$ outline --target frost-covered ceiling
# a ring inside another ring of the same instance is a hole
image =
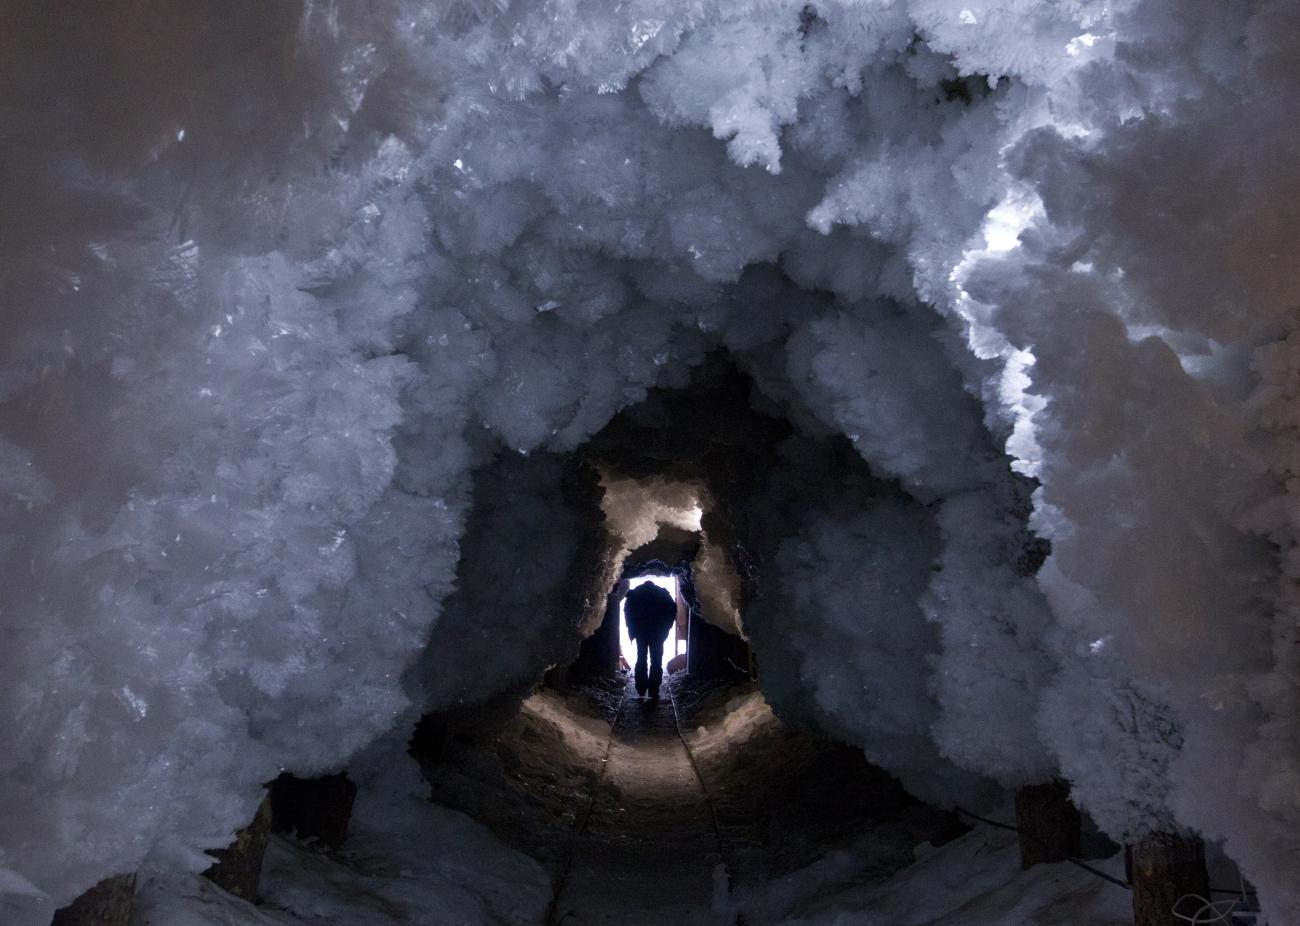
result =
[[[1296,228],[1300,13],[1294,2],[933,0],[796,3],[272,3],[236,17],[218,2],[85,4],[61,16],[32,1],[0,10],[0,241],[6,336],[0,348],[0,469],[5,503],[0,824],[0,864],[63,900],[113,868],[204,863],[197,850],[224,843],[277,770],[334,767],[420,708],[400,678],[424,645],[455,575],[472,471],[500,444],[518,453],[573,450],[654,385],[681,385],[709,350],[724,345],[807,434],[843,433],[878,477],[898,482],[913,499],[810,517],[789,538],[822,574],[863,577],[881,529],[924,514],[926,542],[877,552],[929,567],[906,602],[927,632],[888,645],[925,668],[927,707],[868,717],[832,683],[813,692],[864,744],[906,741],[1008,786],[1060,769],[1104,828],[1120,836],[1177,823],[1226,841],[1278,919],[1294,918],[1300,791],[1294,476],[1297,470]],[[802,659],[850,680],[882,653],[849,625],[842,635],[809,634]],[[1015,568],[1024,504],[1011,468],[1039,479],[1031,523],[1054,551],[1035,580]],[[845,594],[792,575],[810,605]],[[454,648],[432,656],[449,678],[463,670]]]

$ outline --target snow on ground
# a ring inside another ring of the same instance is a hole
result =
[[[558,863],[576,814],[585,809],[595,778],[582,790],[545,789],[565,776],[575,759],[599,763],[610,727],[595,715],[608,708],[543,690],[524,701],[517,714],[441,770],[468,767],[477,774],[477,785],[461,779],[456,790],[484,819],[429,803],[413,762],[403,762],[360,789],[348,841],[340,852],[326,856],[285,838],[272,837],[263,873],[263,905],[253,906],[188,873],[154,878],[141,885],[132,926],[541,926],[553,885],[543,866],[489,832],[489,825]],[[749,849],[733,872],[738,887],[728,900],[701,901],[700,922],[730,922],[738,911],[754,926],[1118,926],[1131,922],[1129,894],[1070,865],[1048,865],[1021,872],[1015,835],[983,827],[936,848],[924,835],[940,815],[927,808],[878,806],[881,821],[862,818],[847,831],[830,815],[857,813],[858,804],[839,792],[819,804],[815,795],[795,798],[801,809],[818,808],[811,816],[782,818],[780,839],[767,839],[762,860]],[[728,789],[788,788],[784,775],[828,744],[787,729],[753,689],[706,697],[697,714],[688,691],[683,706],[693,750],[720,808],[731,852],[751,821],[729,819]],[[677,833],[653,805],[653,781],[637,778],[634,796],[621,795],[615,780],[600,785],[603,806],[614,809],[644,802],[659,831]],[[638,873],[609,869],[604,876],[627,884],[625,919],[658,923],[645,898],[663,895],[662,884],[634,890]],[[616,843],[634,845],[648,833],[628,821],[637,814],[620,812],[603,825]],[[517,802],[501,798],[508,779],[532,793],[539,814],[521,830]],[[707,883],[713,871],[712,836],[705,831],[697,873]],[[638,737],[639,749],[681,750],[672,734],[659,739]],[[691,871],[683,846],[653,845],[645,853],[675,855]],[[480,758],[487,753],[513,758],[491,775]],[[803,784],[812,791],[832,780],[814,775]],[[1096,864],[1120,875],[1118,857]],[[671,726],[668,703],[660,703],[657,716]],[[568,894],[569,905],[582,907],[582,890]],[[634,704],[629,724],[645,719]]]
[[[827,747],[811,737],[795,735],[775,716],[758,691],[706,692],[692,721],[688,739],[716,801],[732,846],[738,886],[731,905],[751,923],[778,926],[1037,926],[1127,926],[1132,920],[1131,897],[1126,891],[1068,864],[1038,866],[1022,872],[1016,834],[984,826],[936,847],[932,834],[942,815],[931,809],[903,803],[884,786],[865,787],[877,805],[865,814],[849,788],[816,765],[816,755]],[[782,816],[764,840],[768,859],[757,859],[740,845],[747,822],[736,817],[779,815],[785,805],[799,808]],[[1112,875],[1123,877],[1122,857],[1091,863]],[[754,796],[766,786],[779,794],[776,805]],[[781,780],[792,773],[800,777],[793,787]],[[816,852],[798,851],[801,841],[817,847]],[[1008,806],[1000,811],[1003,819],[1015,819]],[[845,820],[855,821],[849,829],[833,827]],[[827,788],[828,795],[809,794]]]
[[[883,882],[848,887],[871,859],[857,850],[831,852],[823,862],[776,881],[754,893],[752,903],[765,905],[772,922],[790,926],[1067,926],[1129,926],[1132,922],[1131,894],[1068,863],[1041,865],[1021,872],[1017,837],[1013,833],[980,826],[970,833],[938,848],[924,842],[916,848],[916,862]],[[1116,857],[1100,867],[1122,876],[1122,861]]]
[[[256,906],[229,895],[201,877],[185,874],[154,878],[143,885],[137,895],[132,926],[398,926],[524,926],[540,922],[551,897],[550,880],[539,864],[500,842],[484,826],[455,811],[430,803],[414,762],[407,761],[359,791],[348,838],[341,852],[327,857],[285,838],[272,837],[262,874],[262,905]]]

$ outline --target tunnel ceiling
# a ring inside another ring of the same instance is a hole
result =
[[[416,676],[465,688],[464,643],[438,643],[466,577],[508,553],[484,541],[516,515],[492,501],[514,498],[535,524],[519,569],[557,568],[576,616],[604,577],[594,458],[641,475],[666,462],[728,500],[739,546],[771,544],[773,602],[808,617],[777,662],[804,679],[788,697],[924,789],[954,794],[1063,775],[1102,827],[1116,837],[1186,826],[1223,842],[1258,884],[1270,916],[1296,918],[1297,747],[1295,356],[1294,176],[1300,20],[1292,3],[1150,0],[1066,3],[480,3],[276,4],[233,18],[211,2],[88,6],[65,18],[25,0],[0,13],[2,293],[7,336],[0,345],[0,467],[5,489],[2,698],[9,787],[0,798],[0,866],[62,901],[115,868],[189,866],[254,811],[260,785],[284,768],[335,768],[416,717],[433,694]],[[707,377],[719,348],[756,386],[743,400]],[[906,684],[863,701],[861,681],[879,664],[911,668]],[[545,644],[526,637],[494,657],[523,671]],[[716,421],[693,411],[691,392],[721,389]]]

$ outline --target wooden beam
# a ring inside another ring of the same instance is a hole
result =
[[[272,828],[276,833],[293,834],[301,841],[328,850],[338,850],[345,840],[357,791],[356,786],[344,773],[305,779],[284,773],[271,785]]]
[[[1081,850],[1082,816],[1071,800],[1069,785],[1060,779],[1048,783],[1024,787],[1018,790],[1015,797],[1017,826],[1020,831],[1020,849],[1022,869],[1027,869],[1037,864],[1061,862],[1072,856],[1077,857]]]
[[[1173,911],[1180,898],[1193,893],[1209,900],[1210,892],[1203,840],[1194,836],[1171,833],[1154,833],[1141,839],[1129,847],[1135,926],[1182,926],[1186,922],[1175,916]],[[1184,914],[1195,912],[1195,905],[1185,903],[1178,908]]]
[[[203,873],[205,877],[226,891],[252,903],[257,902],[261,869],[270,833],[272,817],[271,805],[269,796],[263,800],[250,824],[237,833],[235,841],[228,848],[209,852],[216,860],[215,864]]]
[[[75,899],[70,905],[55,912],[51,926],[128,926],[131,916],[136,878],[135,873],[106,878]]]

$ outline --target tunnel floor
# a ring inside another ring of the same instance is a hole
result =
[[[422,723],[407,756],[384,761],[360,787],[347,839],[336,852],[282,834],[270,838],[257,905],[226,893],[199,875],[173,872],[146,877],[138,893],[131,926],[546,926],[594,924],[717,924],[721,926],[843,926],[847,923],[889,923],[898,926],[1119,926],[1132,920],[1128,893],[1072,865],[1041,865],[1022,872],[1016,834],[985,826],[964,833],[950,815],[914,799],[858,750],[781,722],[752,683],[726,684],[673,675],[658,705],[637,700],[623,675],[582,686],[552,685]],[[1122,875],[1122,856],[1099,863]]]
[[[668,675],[660,702],[639,699],[625,675],[591,687],[566,690],[544,689],[512,707],[485,706],[448,719],[435,754],[422,756],[421,765],[435,801],[466,813],[545,866],[556,890],[548,914],[548,924],[733,924],[742,906],[750,924],[767,920],[750,912],[768,904],[761,896],[774,881],[819,863],[831,847],[869,840],[869,861],[856,856],[851,879],[860,884],[880,880],[913,862],[918,843],[941,843],[955,835],[948,816],[909,797],[893,778],[866,762],[858,750],[784,724],[773,715],[752,683],[724,684]]]
[[[723,860],[708,798],[679,734],[673,701],[675,682],[668,680],[661,701],[640,700],[629,682],[620,703],[612,729],[602,787],[595,792],[588,817],[580,821],[572,855],[554,903],[553,923],[694,924],[734,922],[726,917],[726,906],[713,904],[716,883],[726,887]]]

